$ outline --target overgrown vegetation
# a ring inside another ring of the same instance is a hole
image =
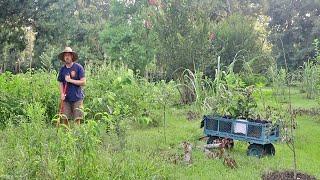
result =
[[[57,129],[51,123],[57,113],[58,99],[55,77],[55,72],[47,73],[40,71],[16,75],[8,73],[1,75],[1,94],[2,98],[1,117],[8,117],[2,121],[3,129],[1,133],[1,158],[0,172],[4,178],[56,178],[60,179],[109,177],[114,178],[146,178],[157,177],[168,178],[176,177],[171,168],[183,166],[178,157],[182,150],[180,145],[182,141],[189,140],[193,145],[194,154],[192,166],[199,168],[212,163],[205,159],[198,147],[201,143],[195,140],[202,134],[198,129],[199,121],[186,121],[186,112],[191,110],[201,113],[215,113],[247,118],[255,118],[261,115],[268,119],[287,118],[286,111],[265,87],[258,87],[258,92],[253,91],[254,86],[248,86],[241,80],[241,76],[233,73],[231,65],[226,71],[217,68],[215,79],[202,79],[199,75],[189,72],[188,77],[190,88],[195,90],[196,101],[188,107],[179,105],[182,97],[177,90],[183,85],[173,82],[149,82],[141,77],[134,75],[133,71],[122,65],[100,64],[99,67],[89,63],[86,67],[88,83],[85,89],[86,94],[85,109],[86,116],[85,121],[81,126],[61,127]],[[247,160],[237,151],[246,151],[241,143],[237,143],[238,148],[234,151],[229,152],[241,168]],[[299,124],[296,144],[300,146],[299,134],[304,133]],[[283,158],[281,154],[273,160],[261,161],[268,164]],[[286,150],[280,143],[277,147],[282,155]],[[33,88],[32,83],[36,83],[42,90]],[[298,169],[308,169],[303,164],[299,164]],[[291,166],[288,164],[282,164],[282,168]],[[175,161],[177,165],[172,165],[170,161]],[[267,169],[262,168],[258,174]],[[185,177],[181,173],[177,176]],[[269,109],[272,113],[265,112]],[[306,171],[317,175],[312,171]],[[199,162],[205,163],[200,166]]]
[[[314,137],[319,137],[320,49],[318,20],[320,3],[312,0],[299,1],[281,0],[256,1],[168,0],[129,1],[117,0],[91,0],[23,1],[13,0],[4,3],[0,2],[0,8],[5,10],[0,13],[0,179],[213,179],[259,179],[263,173],[270,174],[275,170],[293,171],[295,175],[302,171],[319,178],[319,145]],[[243,155],[247,145],[236,141],[234,149],[225,151],[224,147],[219,149],[220,159],[224,153],[224,165],[203,152],[204,143],[197,140],[204,134],[199,127],[201,115],[214,114],[239,119],[277,121],[282,123],[281,129],[282,141],[275,145],[277,150],[276,157],[255,159]],[[79,126],[75,125],[54,127],[59,117],[58,112],[59,94],[57,82],[57,70],[61,63],[56,56],[64,46],[70,46],[79,53],[79,62],[85,67],[87,82],[85,89],[85,121]]]

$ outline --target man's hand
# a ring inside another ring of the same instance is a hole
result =
[[[60,100],[61,99],[63,102],[65,99],[66,94],[65,96],[65,94],[61,94]]]
[[[86,80],[85,77],[84,77],[79,80],[71,79],[70,75],[66,75],[65,77],[65,81],[69,83],[71,83],[78,86],[84,86],[86,84]]]
[[[71,82],[72,79],[71,79],[70,75],[66,75],[65,78],[66,83],[67,82]]]

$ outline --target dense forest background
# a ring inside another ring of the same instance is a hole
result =
[[[186,69],[203,72],[208,76],[212,76],[218,61],[225,67],[234,62],[234,72],[241,72],[249,71],[256,74],[265,73],[271,64],[275,64],[279,67],[283,67],[287,63],[290,70],[298,69],[305,62],[314,58],[316,54],[315,42],[320,35],[320,1],[312,0],[206,0],[199,1],[190,0],[44,0],[0,0],[0,11],[0,71],[10,71],[15,73],[24,72],[31,68],[51,70],[56,69],[61,65],[56,55],[66,46],[70,46],[79,53],[81,65],[91,62],[97,64],[104,62],[118,62],[126,65],[140,75],[161,78],[175,78],[175,73]]]

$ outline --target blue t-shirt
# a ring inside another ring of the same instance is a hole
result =
[[[70,102],[75,102],[83,99],[84,97],[84,95],[82,87],[71,83],[68,83],[65,80],[65,76],[68,75],[70,75],[71,79],[75,80],[79,80],[85,76],[84,68],[79,64],[77,63],[73,63],[73,65],[69,68],[65,66],[63,66],[60,70],[58,77],[58,81],[63,83],[64,87],[67,83],[66,94],[66,96],[65,101]]]

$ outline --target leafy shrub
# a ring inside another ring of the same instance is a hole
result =
[[[252,74],[248,75],[242,75],[241,78],[243,80],[245,84],[249,86],[251,85],[255,85],[260,83],[267,84],[267,77],[266,79],[265,75],[257,74]]]
[[[85,87],[85,106],[87,109],[87,118],[93,118],[98,113],[107,113],[111,116],[118,117],[137,123],[148,124],[152,124],[152,121],[157,120],[157,118],[152,119],[151,116],[154,110],[161,108],[157,100],[161,93],[161,87],[167,84],[156,83],[150,82],[134,74],[134,72],[122,65],[111,65],[103,64],[93,69],[92,63],[86,66],[87,85]],[[2,128],[9,122],[16,124],[20,122],[23,118],[27,116],[26,112],[24,108],[26,104],[38,102],[45,108],[46,122],[51,122],[51,119],[58,113],[59,97],[58,84],[56,80],[56,72],[34,71],[23,74],[14,75],[10,73],[5,73],[0,76],[0,98],[0,115],[1,117],[0,124]]]
[[[9,121],[15,124],[19,123],[23,118],[27,116],[25,108],[26,105],[34,102],[38,102],[42,104],[45,108],[46,113],[45,114],[49,118],[45,120],[50,123],[50,118],[54,116],[57,112],[58,100],[58,91],[55,72],[49,73],[42,71],[35,72],[30,72],[23,74],[14,75],[8,72],[5,73],[0,76],[0,88],[1,86],[0,95],[0,117],[1,115],[0,126],[3,128]]]
[[[163,86],[174,88],[172,84],[149,82],[145,79],[135,75],[133,71],[123,66],[120,66],[103,64],[98,68],[92,69],[91,65],[87,65],[87,71],[92,71],[92,73],[88,78],[88,82],[85,88],[86,97],[85,100],[85,105],[90,108],[89,117],[94,117],[96,113],[107,112],[111,116],[116,116],[133,122],[145,124],[158,124],[152,122],[158,120],[158,118],[151,118],[154,111],[160,108],[158,100],[162,92],[161,90]],[[172,101],[176,101],[173,98]]]

